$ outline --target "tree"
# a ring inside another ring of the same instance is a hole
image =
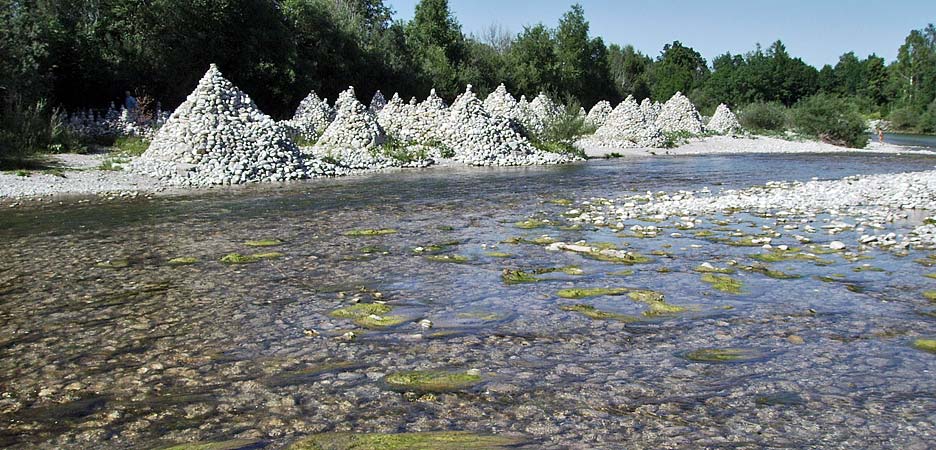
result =
[[[415,9],[414,20],[407,25],[407,41],[413,49],[417,64],[421,68],[428,85],[433,86],[444,96],[453,97],[462,90],[459,84],[458,67],[464,57],[464,39],[460,26],[450,11],[447,0],[420,0]]]
[[[555,34],[555,50],[557,66],[557,74],[560,88],[558,94],[563,97],[575,97],[588,106],[614,93],[607,65],[607,50],[601,38],[590,39],[589,34],[589,24],[585,18],[584,11],[581,5],[575,4],[561,18]]]
[[[654,60],[634,49],[633,45],[619,46],[613,43],[608,50],[608,63],[610,75],[616,87],[619,97],[625,97],[632,94],[638,101],[651,96],[649,72]]]
[[[533,96],[541,92],[559,93],[560,78],[558,68],[558,60],[552,34],[544,25],[539,24],[531,27],[525,27],[523,32],[519,35],[508,53],[508,59],[512,74],[512,83],[519,93]]]
[[[695,88],[701,85],[709,72],[706,62],[699,53],[690,47],[683,46],[679,41],[675,41],[671,44],[666,44],[652,71],[652,96],[654,100],[663,102],[667,100],[678,91],[688,94]]]

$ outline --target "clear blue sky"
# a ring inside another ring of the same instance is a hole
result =
[[[727,51],[739,53],[750,51],[758,41],[765,47],[778,39],[782,40],[790,53],[817,67],[835,63],[841,54],[853,50],[861,59],[871,53],[884,57],[888,63],[896,58],[897,50],[910,30],[922,28],[936,21],[936,0],[781,0],[777,1],[759,0],[581,0],[593,35],[602,37],[606,43],[629,44],[656,58],[664,44],[677,40],[696,49],[710,62],[712,58]],[[466,34],[478,33],[493,23],[499,24],[515,35],[526,25],[541,23],[554,28],[561,16],[576,1],[537,0],[450,0],[449,4]],[[411,20],[417,0],[387,0],[388,4],[397,12],[394,18]]]

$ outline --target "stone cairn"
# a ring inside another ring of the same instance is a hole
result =
[[[375,113],[358,101],[353,87],[350,87],[339,95],[336,105],[336,118],[326,129],[314,147],[306,150],[313,155],[333,161],[343,167],[356,170],[378,169],[398,165],[394,160],[383,155],[382,147],[387,140],[387,136]]]
[[[680,92],[676,92],[662,107],[659,114],[656,119],[656,124],[664,133],[681,132],[685,132],[694,135],[702,134],[704,130],[702,118],[698,111],[689,99]]]
[[[665,140],[662,131],[655,124],[645,116],[640,107],[632,96],[628,96],[625,100],[620,103],[608,116],[605,122],[596,132],[594,136],[579,141],[579,145],[618,148],[641,147],[663,147]]]
[[[174,184],[195,185],[231,184],[260,181],[281,181],[340,174],[337,168],[318,159],[305,156],[289,138],[285,129],[259,110],[249,97],[224,78],[216,66],[212,64],[195,89],[172,114],[166,123],[156,134],[148,150],[128,167],[131,171],[156,177]]]
[[[640,105],[641,110],[644,114],[646,119],[651,122],[655,123],[662,109],[662,105],[658,102],[651,101],[649,98],[644,98]]]
[[[374,114],[379,114],[382,109],[388,104],[383,94],[378,90],[373,97],[371,101],[368,109]]]
[[[585,119],[587,124],[596,128],[600,128],[607,120],[613,109],[609,101],[603,100],[595,104],[588,113]]]
[[[573,159],[569,156],[540,151],[534,148],[528,140],[511,128],[508,119],[490,114],[468,85],[466,91],[458,97],[449,110],[448,124],[438,130],[437,137],[442,144],[455,151],[454,159],[465,164],[481,166],[496,165],[522,165],[563,163]]]
[[[519,107],[518,102],[506,89],[504,85],[500,84],[495,90],[488,95],[483,104],[484,107],[491,115],[508,119],[515,131],[522,132],[523,115]]]
[[[541,138],[548,128],[561,114],[561,108],[542,92],[534,100],[530,102],[528,107],[521,109],[521,124],[528,135],[535,138]]]
[[[334,120],[336,113],[335,109],[328,105],[327,99],[320,99],[316,93],[312,91],[303,99],[294,114],[292,119],[280,122],[290,133],[294,139],[299,138],[308,142],[315,142],[333,120]]]
[[[724,104],[720,104],[706,126],[706,130],[721,134],[733,135],[741,132],[742,128],[735,114]]]

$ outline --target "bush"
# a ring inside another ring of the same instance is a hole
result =
[[[919,113],[909,106],[904,106],[906,107],[897,108],[891,111],[889,118],[892,129],[900,131],[908,131],[915,130],[918,123]]]
[[[547,125],[543,133],[536,137],[530,136],[531,143],[540,150],[556,153],[570,154],[584,157],[584,152],[574,146],[574,142],[580,137],[595,132],[595,128],[585,122],[585,118],[580,115],[580,104],[573,99],[567,99],[566,107],[557,118]]]
[[[934,100],[928,107],[926,111],[919,118],[916,129],[920,133],[932,134],[936,133],[936,100]]]
[[[149,143],[140,137],[132,136],[127,136],[125,137],[120,137],[116,138],[113,146],[115,147],[117,151],[123,154],[131,156],[140,156],[148,149]]]
[[[52,131],[46,102],[42,100],[35,103],[27,103],[21,98],[13,98],[3,106],[2,116],[0,116],[0,164],[11,167],[26,164],[35,157],[37,153],[47,151],[52,142]]]
[[[739,114],[739,121],[743,128],[754,131],[762,130],[777,131],[784,131],[787,127],[787,118],[788,110],[782,105],[778,103],[753,103],[744,107]]]
[[[794,124],[797,130],[805,134],[813,136],[831,144],[855,148],[863,148],[868,144],[869,136],[866,130],[866,121],[852,102],[840,97],[824,93],[809,97],[797,103],[793,110]]]

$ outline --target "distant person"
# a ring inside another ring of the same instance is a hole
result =
[[[125,91],[125,101],[124,105],[127,111],[132,114],[136,114],[139,107],[139,104],[136,98],[132,96],[130,91]]]
[[[884,143],[884,133],[883,129],[879,128],[878,129],[878,133],[879,143],[882,144]]]

